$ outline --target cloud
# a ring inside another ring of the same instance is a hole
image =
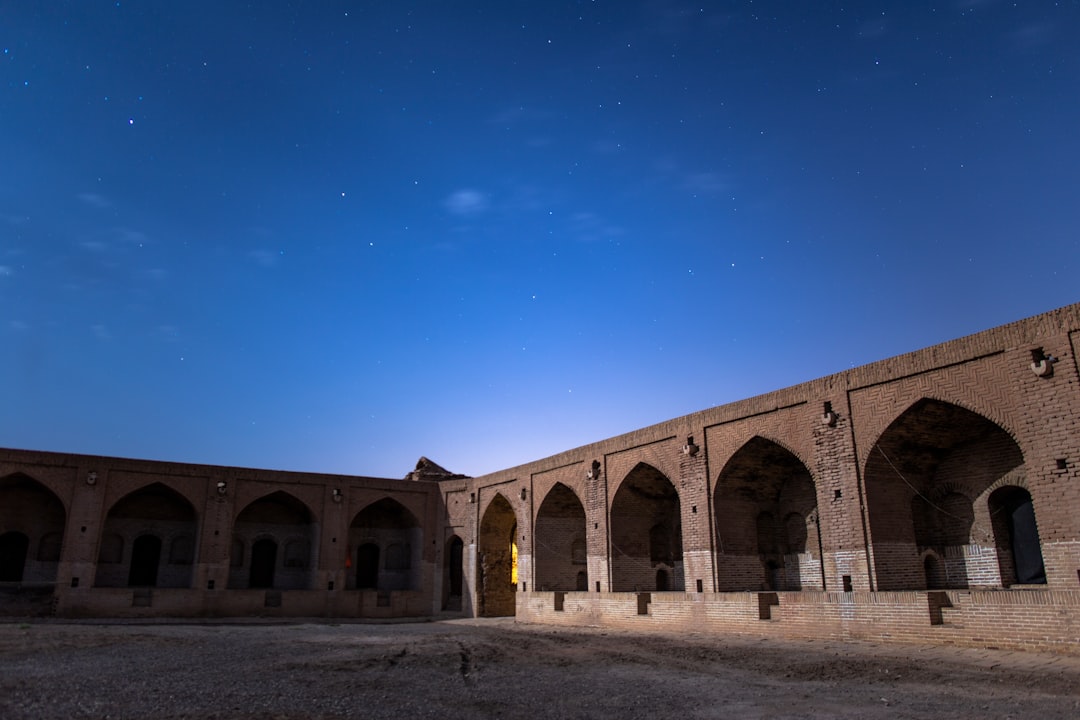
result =
[[[0,265],[0,277],[9,276],[13,275],[13,271],[11,267],[4,265]]]
[[[103,196],[95,193],[81,193],[76,196],[77,198],[86,205],[94,208],[103,209],[111,207],[111,202]]]
[[[451,213],[461,216],[474,216],[487,210],[489,205],[487,196],[480,192],[472,189],[461,189],[451,194],[445,199],[443,204]]]

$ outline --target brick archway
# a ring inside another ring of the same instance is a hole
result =
[[[578,576],[581,571],[586,571],[585,584],[587,588],[587,561],[585,552],[586,518],[585,510],[578,496],[568,487],[561,483],[556,483],[546,495],[537,512],[535,529],[534,558],[537,590],[575,591],[581,583]]]
[[[824,589],[815,483],[808,469],[791,451],[770,440],[755,435],[730,458],[718,476],[714,497],[717,533],[717,564],[718,586],[721,591]]]
[[[17,580],[23,582],[50,582],[56,579],[60,551],[66,520],[66,514],[62,503],[51,489],[22,472],[0,478],[0,526],[4,531],[5,540],[0,549],[1,580]]]
[[[265,587],[267,577],[271,578],[269,587],[282,590],[299,589],[310,589],[313,569],[315,564],[314,551],[317,528],[310,510],[305,504],[290,493],[277,491],[253,500],[237,514],[233,528],[233,551],[242,553],[240,562],[230,561],[229,588],[247,588],[254,581]],[[264,539],[274,543],[273,557],[267,544],[260,545],[262,555],[256,556],[255,545]],[[273,562],[273,573],[263,567]],[[257,573],[252,569],[256,562],[260,564]],[[281,552],[291,548],[292,552]]]
[[[166,588],[191,588],[193,567],[191,554],[172,556],[168,551],[176,539],[190,540],[197,532],[196,510],[187,499],[175,490],[161,483],[152,483],[127,494],[109,508],[103,528],[95,580],[95,587],[151,586]]]
[[[667,589],[678,591],[684,590],[683,551],[679,493],[669,479],[657,469],[644,463],[639,463],[621,482],[611,504],[611,555],[612,589],[616,592],[659,590],[657,578],[667,578]]]
[[[519,540],[516,536],[518,525],[516,516],[510,504],[500,492],[493,499],[487,508],[481,521],[478,542],[477,580],[479,608],[479,616],[513,616],[516,612],[516,551]]]
[[[911,406],[888,426],[868,453],[864,471],[868,522],[876,584],[879,590],[922,590],[931,585],[947,588],[1002,586],[1002,577],[987,496],[987,491],[1002,479],[1022,471],[1024,456],[1013,437],[991,420],[962,407],[926,397]],[[929,553],[940,560],[931,579],[922,559]]]

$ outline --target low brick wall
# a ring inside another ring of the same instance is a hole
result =
[[[1052,651],[1080,655],[1080,591],[1014,590],[956,590],[920,592],[864,592],[658,593],[518,592],[516,619],[521,622],[573,626],[602,626],[661,632],[697,632],[783,638],[862,640]]]
[[[221,591],[151,588],[91,588],[60,593],[55,614],[64,617],[80,618],[101,617],[222,617],[264,617],[391,618],[427,616],[431,613],[422,593],[414,591],[396,591],[381,594],[375,591],[335,591],[251,589]],[[12,612],[7,615],[30,614]]]

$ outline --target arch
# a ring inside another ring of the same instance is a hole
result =
[[[150,483],[125,495],[115,502],[106,515],[98,552],[99,561],[95,576],[95,587],[134,587],[189,588],[192,582],[192,564],[164,563],[162,549],[171,547],[174,538],[185,537],[192,539],[192,555],[197,530],[196,511],[187,498],[163,483]],[[125,557],[124,548],[130,546],[131,552]]]
[[[624,478],[620,484],[611,504],[611,545],[612,587],[614,591],[657,590],[658,569],[663,569],[670,580],[667,584],[670,590],[684,590],[680,500],[677,490],[667,477],[651,465],[639,463]]]
[[[274,491],[251,501],[235,517],[230,552],[229,588],[307,589],[311,588],[313,568],[316,562],[313,551],[317,529],[313,514],[305,503],[287,491]],[[245,558],[242,550],[250,546],[250,551]],[[239,559],[234,555],[239,551]]]
[[[415,515],[400,502],[390,497],[385,497],[367,505],[354,516],[349,529],[349,546],[357,548],[356,574],[347,578],[347,587],[359,589],[376,589],[384,592],[422,589],[423,579],[420,554],[423,546],[423,530]],[[360,549],[369,546],[365,555],[360,555]]]
[[[478,542],[477,580],[479,611],[479,616],[513,616],[516,611],[516,573],[517,519],[512,507],[501,493],[496,493],[486,510],[481,521]]]
[[[816,486],[812,475],[801,459],[785,446],[761,436],[753,436],[730,457],[717,477],[714,500],[717,535],[717,569],[719,590],[734,591],[824,589],[817,511]]]
[[[443,582],[443,593],[442,610],[458,611],[462,609],[463,583],[463,566],[464,544],[460,537],[453,535],[447,540],[444,555]]]
[[[1016,486],[1004,486],[996,489],[989,496],[988,503],[1003,585],[1024,584],[1046,584],[1046,574],[1034,508],[1030,493],[1024,488]]]
[[[0,582],[19,582],[23,580],[29,545],[29,538],[26,534],[16,531],[9,531],[0,535]]]
[[[59,497],[45,485],[23,473],[15,473],[0,478],[0,528],[4,529],[7,545],[0,549],[0,578],[15,577],[21,582],[53,582],[56,578],[66,521],[65,508]],[[20,551],[16,536],[8,533],[16,533],[26,538],[27,547]]]
[[[547,493],[537,512],[535,528],[534,558],[536,587],[541,590],[567,591],[576,589],[579,566],[586,563],[587,552],[584,538],[586,531],[586,517],[584,507],[575,492],[563,483],[556,483]]]
[[[975,501],[1004,479],[1023,472],[1023,454],[1013,437],[996,423],[964,407],[924,397],[899,415],[883,432],[870,450],[863,469],[871,552],[878,590],[923,590],[932,582],[944,589],[1002,585],[1002,575],[995,550],[989,504]],[[931,550],[938,563],[930,577],[924,557]]]

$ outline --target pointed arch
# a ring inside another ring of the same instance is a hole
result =
[[[23,473],[14,473],[0,479],[0,524],[6,539],[0,548],[0,578],[16,578],[22,582],[50,582],[55,581],[66,521],[65,507],[58,496],[44,484]]]
[[[611,504],[611,545],[612,588],[615,592],[658,590],[657,579],[663,577],[668,590],[684,590],[683,552],[680,500],[676,488],[666,476],[654,467],[645,463],[638,463],[620,482]]]
[[[317,560],[317,527],[314,514],[306,504],[291,493],[279,490],[264,495],[251,501],[236,514],[230,546],[231,553],[241,553],[241,558],[230,557],[229,588],[310,589]],[[251,548],[245,555],[244,548]]]
[[[541,590],[556,590],[565,591],[576,590],[579,583],[578,575],[586,561],[586,517],[584,507],[576,493],[564,483],[556,483],[546,495],[537,512],[535,528],[535,546],[534,557],[537,588]]]
[[[369,504],[357,513],[350,524],[348,551],[356,570],[347,577],[347,587],[351,589],[377,589],[384,592],[399,590],[420,590],[423,582],[422,567],[423,530],[415,515],[400,502],[388,496]]]
[[[516,612],[516,580],[517,520],[516,515],[511,505],[501,493],[496,493],[483,515],[478,540],[477,581],[479,608],[479,616],[513,616]]]
[[[189,538],[194,545],[197,529],[197,516],[194,506],[186,497],[164,483],[154,482],[129,492],[114,503],[107,513],[99,545],[95,587],[135,587],[190,588],[192,581],[192,564],[168,563],[168,550],[177,538]]]
[[[1002,585],[1003,581],[988,497],[992,489],[1023,475],[1023,454],[1013,436],[992,420],[959,405],[925,397],[912,404],[888,425],[870,449],[863,471],[873,564],[878,590],[926,589],[931,583],[947,589]]]
[[[761,436],[753,436],[730,457],[717,477],[714,495],[717,535],[717,567],[719,588],[724,591],[824,589],[817,512],[816,484],[810,471],[800,458],[785,446]]]

